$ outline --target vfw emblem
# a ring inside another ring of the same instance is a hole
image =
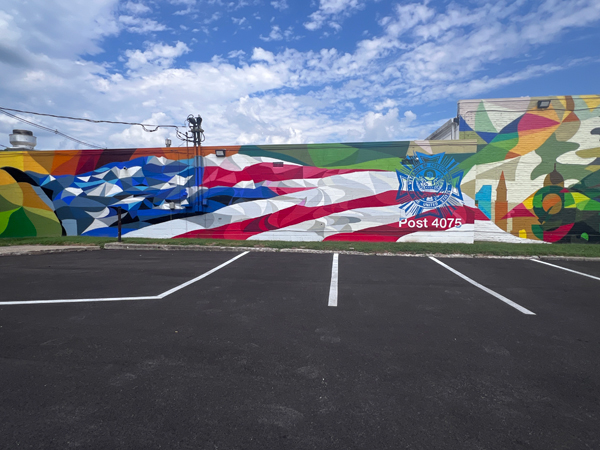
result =
[[[416,216],[424,212],[429,212],[439,217],[447,217],[458,207],[464,204],[460,186],[463,176],[463,171],[458,169],[458,163],[450,156],[443,153],[431,155],[416,152],[415,156],[407,158],[407,163],[403,162],[402,167],[396,171],[400,184],[397,199],[401,204],[400,209],[404,211],[406,217]]]

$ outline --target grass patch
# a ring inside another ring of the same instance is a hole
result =
[[[270,248],[281,249],[299,248],[306,249],[340,251],[354,251],[366,253],[384,253],[407,254],[428,253],[451,254],[475,254],[501,256],[563,256],[600,257],[600,245],[588,244],[554,244],[550,245],[536,244],[521,244],[482,242],[471,244],[404,243],[364,242],[293,242],[271,241],[245,241],[210,239],[169,239],[125,238],[124,243],[209,246]],[[0,239],[0,246],[17,245],[98,245],[102,247],[108,242],[116,242],[116,238],[89,237],[79,236],[73,237],[38,238],[8,238]]]

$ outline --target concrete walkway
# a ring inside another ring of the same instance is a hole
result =
[[[95,245],[18,245],[16,246],[0,246],[0,256],[28,255],[44,253],[53,253],[76,252],[96,250],[100,250],[100,247]]]

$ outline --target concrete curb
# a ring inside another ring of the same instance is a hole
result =
[[[60,253],[100,250],[100,246],[92,245],[94,246],[58,246],[30,245],[22,245],[18,246],[0,246],[0,256],[34,255],[35,254]]]
[[[349,255],[411,257],[427,257],[432,256],[438,258],[471,258],[492,259],[525,260],[533,259],[548,260],[579,261],[600,261],[600,257],[579,257],[548,255],[538,256],[505,256],[474,254],[443,254],[439,253],[423,254],[399,253],[367,253],[355,251],[346,251],[303,249],[299,248],[281,249],[262,247],[231,247],[187,245],[145,244],[121,243],[106,243],[104,249],[112,250],[155,250],[178,251],[182,250],[193,251],[215,251],[238,252],[244,251],[261,252],[298,253],[304,253],[323,254],[336,253]]]

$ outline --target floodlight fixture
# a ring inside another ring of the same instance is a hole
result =
[[[226,150],[224,149],[219,149],[215,150],[216,157],[225,157],[226,155]]]
[[[537,104],[538,109],[545,109],[549,107],[551,102],[550,100],[539,100]]]

